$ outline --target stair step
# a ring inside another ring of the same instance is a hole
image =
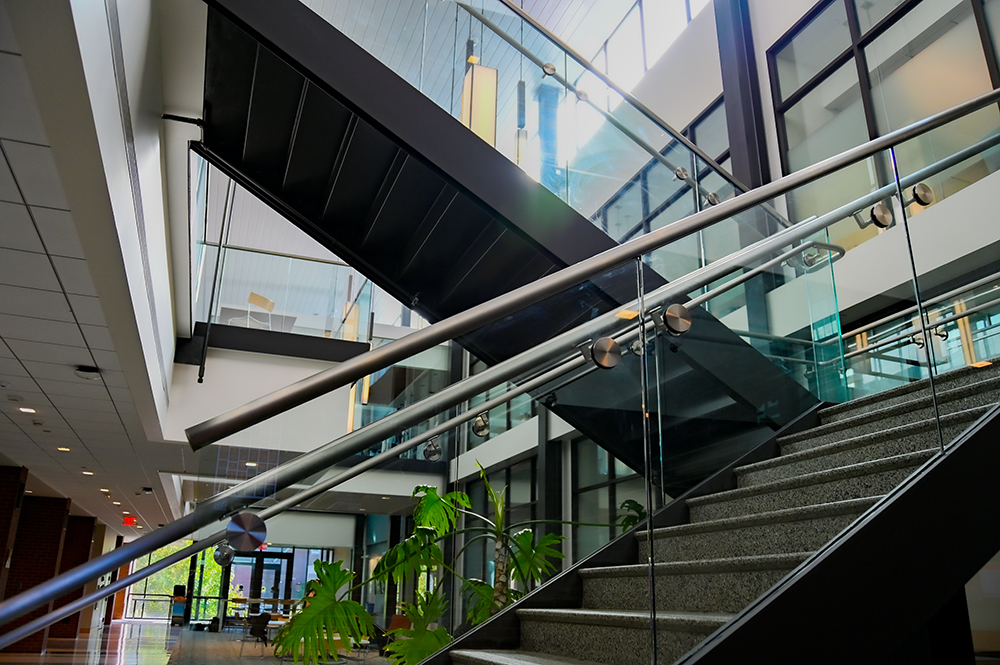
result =
[[[726,557],[740,557],[815,551],[850,524],[862,513],[877,502],[880,496],[781,510],[739,517],[661,528],[653,531],[653,557],[655,562],[671,562]],[[648,549],[645,531],[635,534],[639,540],[640,557],[645,557]]]
[[[936,453],[936,448],[792,477],[743,487],[687,500],[692,523],[736,517],[763,512],[869,497],[881,496],[889,492]]]
[[[740,467],[735,468],[739,487],[746,487],[815,472],[920,451],[940,448],[937,423],[933,418],[922,421],[827,444]],[[941,427],[946,442],[955,438],[990,407],[979,407],[941,417]]]
[[[649,632],[650,616],[649,610],[625,610],[603,611],[584,609],[530,609],[516,612],[521,621],[521,649],[613,665],[631,665],[651,661]],[[656,612],[657,640],[657,661],[667,663],[673,662],[731,619],[733,614]]]
[[[859,413],[820,426],[807,431],[781,438],[778,442],[783,455],[792,453],[844,439],[879,431],[934,417],[934,401],[928,393],[922,396],[899,404],[882,408],[871,408]],[[944,415],[993,404],[1000,400],[1000,375],[985,380],[938,391],[937,399],[939,412]]]
[[[774,585],[810,556],[810,552],[654,564],[656,605],[658,609],[674,612],[738,612]],[[583,582],[583,608],[638,610],[648,607],[648,565],[641,564],[587,569],[579,571]]]
[[[449,654],[453,662],[463,663],[467,665],[586,665],[593,662],[549,654],[523,650],[459,650],[452,650]]]
[[[930,386],[929,380],[925,379],[882,392],[858,398],[820,411],[820,415],[822,423],[831,423],[866,411],[876,404],[878,408],[885,408],[909,401],[929,394]],[[935,378],[935,385],[938,390],[955,388],[962,385],[973,384],[1000,375],[1000,359],[993,359],[990,365],[983,367],[966,367],[945,373]]]

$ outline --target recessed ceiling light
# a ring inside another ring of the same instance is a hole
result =
[[[100,488],[99,491],[102,492],[106,493],[110,492],[110,489],[106,488]]]
[[[36,409],[29,407],[19,407],[19,411],[26,414],[33,414],[37,413]]]
[[[124,515],[128,515],[131,513],[128,511],[122,511],[122,514]]]
[[[256,467],[258,463],[254,462],[247,462],[246,461],[245,466],[250,467]]]
[[[122,504],[121,503],[120,501],[119,501],[113,501],[113,505],[117,506]]]
[[[391,498],[388,496],[381,496],[382,500],[388,500]]]
[[[68,447],[60,446],[61,447],[57,447],[57,451],[68,452],[72,450]]]
[[[364,512],[366,509],[362,507],[363,508],[359,508],[360,511]]]
[[[31,490],[25,490],[24,493],[28,494],[32,494],[34,492]]]
[[[87,380],[100,380],[100,371],[98,367],[81,365],[74,370],[74,374],[80,378]]]
[[[145,528],[141,525],[137,525],[137,527],[135,528],[141,529]]]
[[[89,476],[93,476],[94,474],[94,472],[90,471],[82,471],[83,475]]]

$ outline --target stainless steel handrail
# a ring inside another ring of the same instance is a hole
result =
[[[595,275],[634,258],[648,253],[668,243],[709,227],[719,221],[740,213],[826,175],[1000,100],[1000,90],[995,90],[813,165],[611,249],[453,316],[387,345],[378,348],[187,429],[186,434],[193,448],[197,449],[276,415],[438,344],[457,337],[580,283]],[[800,223],[777,233],[772,238],[812,225],[814,221]]]

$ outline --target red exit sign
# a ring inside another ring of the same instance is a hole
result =
[[[136,526],[136,517],[132,516],[125,516],[123,519],[123,526]]]

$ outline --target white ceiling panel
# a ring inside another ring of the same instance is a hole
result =
[[[21,316],[10,314],[0,314],[0,335],[9,342],[16,340],[25,340],[76,347],[83,347],[87,345],[77,325],[73,323]]]
[[[40,388],[32,377],[21,375],[9,374],[11,375],[2,375],[5,382],[12,384],[6,388],[0,389],[4,400],[8,394],[24,395],[30,393],[36,393],[40,392]]]
[[[8,165],[5,159],[0,159],[0,200],[14,203],[23,204],[23,200],[19,192]]]
[[[97,365],[102,371],[107,370],[121,371],[121,366],[116,353],[104,350],[100,350],[94,349],[92,354]]]
[[[72,257],[81,259],[85,258],[72,216],[68,211],[49,208],[33,207],[31,211],[48,253],[54,255]]]
[[[105,387],[96,382],[78,383],[39,379],[38,378],[37,383],[47,394],[56,395],[76,396],[94,399],[103,399],[107,397],[107,393]]]
[[[97,295],[86,261],[67,257],[53,256],[52,261],[67,293],[96,297]]]
[[[0,357],[0,379],[7,380],[3,377],[29,377],[28,370],[23,366],[21,362],[14,358],[10,358]]]
[[[127,388],[122,388],[110,386],[108,388],[109,393],[116,404],[134,404],[134,400],[130,392]]]
[[[94,422],[105,423],[121,423],[118,413],[113,408],[109,411],[100,411],[87,409],[73,408],[59,408],[59,413],[72,425],[85,422],[90,423]]]
[[[13,358],[15,357],[13,353],[2,339],[0,339],[0,358]]]
[[[0,248],[0,284],[29,287],[57,291],[61,291],[60,285],[48,257],[42,254]]]
[[[79,440],[91,450],[99,448],[105,448],[114,447],[130,449],[132,446],[130,438],[126,435],[121,435],[108,433],[90,432],[81,432],[79,435]]]
[[[70,417],[67,413],[66,409],[83,409],[98,412],[117,413],[114,403],[109,399],[94,399],[63,395],[51,395],[49,399],[53,405],[59,409],[61,414],[65,417]]]
[[[88,346],[92,349],[96,350],[111,351],[115,351],[108,328],[99,326],[83,325],[80,327],[86,340]]]
[[[0,201],[0,246],[11,249],[41,253],[44,252],[44,248],[33,223],[27,207],[21,204]]]
[[[123,388],[129,388],[123,372],[104,369],[102,367],[101,375],[104,382],[108,387]]]
[[[67,294],[68,298],[78,322],[82,324],[93,325],[106,326],[107,322],[105,318],[98,298],[71,294]]]
[[[70,322],[74,320],[65,295],[59,292],[4,285],[0,285],[0,314],[8,314]]]
[[[0,89],[4,90],[4,95],[0,99],[0,137],[22,141],[47,145],[48,141],[34,98],[22,56],[0,52]]]
[[[126,435],[124,427],[118,422],[106,422],[86,421],[78,420],[73,423],[74,429],[79,432],[81,436],[85,433],[109,433],[113,434]]]
[[[4,3],[0,3],[0,50],[6,51],[10,53],[20,53],[20,49],[15,38]]]
[[[32,205],[63,209],[69,209],[61,184],[51,151],[48,147],[14,141],[4,140],[2,143],[15,179],[20,187],[25,202]]]

